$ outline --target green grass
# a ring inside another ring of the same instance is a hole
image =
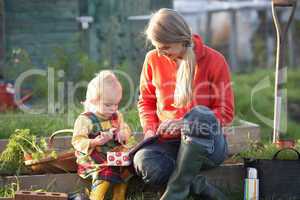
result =
[[[75,120],[79,113],[80,112],[72,110],[67,114],[28,114],[20,112],[9,112],[4,114],[0,114],[0,139],[5,139],[9,137],[13,132],[14,134],[15,129],[30,129],[33,134],[43,136],[47,136],[56,131],[62,129],[73,128],[73,124]],[[137,109],[133,108],[124,112],[123,113],[125,120],[133,131],[141,131],[141,128],[138,116]]]
[[[140,132],[142,130],[138,114],[138,111],[136,107],[134,107],[124,112],[123,115],[126,122],[130,127],[132,131],[136,132]]]
[[[50,115],[42,114],[38,115],[32,114],[17,113],[15,114],[11,113],[7,113],[9,114],[4,114],[0,115],[0,139],[8,138],[15,130],[16,129],[30,129],[32,133],[36,134],[37,135],[45,136],[49,135],[57,130],[68,128],[72,128],[72,124],[68,124],[67,118],[66,115]]]
[[[270,141],[272,137],[272,126],[263,122],[253,111],[252,108],[258,113],[263,116],[273,121],[274,99],[274,72],[270,70],[258,70],[253,73],[241,74],[233,74],[233,86],[235,94],[236,117],[245,120],[259,124],[261,127],[262,138],[264,142]],[[300,97],[299,93],[298,88],[300,77],[300,70],[289,70],[287,78],[287,85],[286,83],[288,98],[288,102],[293,102],[300,106]],[[293,119],[289,114],[288,121],[287,134],[283,136],[287,138],[300,139],[298,132],[300,130],[299,119]],[[256,92],[253,96],[253,102],[251,105],[251,96],[255,86],[262,85],[261,81],[265,78],[269,78],[269,82],[270,86]],[[289,112],[293,112],[293,110],[289,110]]]
[[[268,160],[273,159],[274,155],[280,150],[275,144],[271,143],[265,143],[265,144],[258,142],[254,142],[250,144],[250,148],[248,150],[241,152],[233,157],[233,159],[240,160],[242,161],[243,158],[251,158],[262,159],[266,159]],[[295,151],[289,150],[285,150],[280,152],[276,157],[280,160],[293,160],[297,159],[297,155]],[[298,151],[300,151],[300,140],[298,140],[294,148]]]
[[[256,123],[261,126],[262,139],[265,142],[271,141],[272,135],[272,127],[261,120],[253,111],[251,107],[251,93],[261,80],[267,77],[270,77],[270,86],[255,93],[253,97],[253,103],[252,105],[254,110],[261,115],[266,117],[271,120],[273,120],[274,98],[273,96],[274,92],[273,83],[274,85],[274,73],[270,70],[258,70],[252,73],[238,74],[233,74],[233,85],[235,96],[235,105],[236,119],[241,119]],[[10,134],[14,132],[15,129],[30,129],[34,133],[40,135],[48,135],[57,130],[67,128],[72,128],[75,118],[81,111],[77,105],[76,109],[69,109],[68,114],[41,114],[37,115],[31,114],[25,114],[21,112],[9,112],[0,114],[0,138],[8,138]],[[299,106],[300,108],[300,97],[298,88],[300,77],[300,70],[289,70],[288,73],[287,89],[288,95],[288,101]],[[133,106],[132,108],[123,112],[125,120],[130,126],[133,131],[141,131],[140,121],[139,121],[137,109]],[[294,119],[290,114],[288,122],[288,129],[287,133],[284,137],[289,138],[300,139],[300,134],[297,133],[300,130],[299,119]],[[291,112],[297,112],[293,110],[288,110]]]

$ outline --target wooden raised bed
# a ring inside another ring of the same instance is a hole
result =
[[[27,175],[19,176],[18,179],[21,190],[29,190],[45,188],[50,192],[72,192],[85,187],[89,188],[90,187],[89,183],[82,179],[75,173],[65,173],[63,174],[53,174],[31,175]],[[208,177],[208,181],[213,184],[231,191],[236,189],[241,190],[244,174],[243,164],[239,163],[225,163],[219,167],[201,172],[204,175]],[[242,150],[247,149],[251,140],[260,141],[260,129],[258,125],[248,122],[240,120],[238,124],[234,126],[224,128],[224,132],[226,133],[229,147],[229,153],[234,154],[239,152]],[[66,148],[71,146],[71,136],[62,136],[56,138],[54,146],[58,148],[62,146]],[[16,182],[16,178],[13,176],[0,177],[0,187],[11,183]],[[0,151],[2,143],[2,150],[7,141],[2,140],[0,143]],[[139,179],[139,184],[144,184],[140,181]],[[136,136],[141,136],[141,133]]]
[[[63,174],[55,174],[33,175],[24,175],[18,177],[18,181],[20,185],[20,190],[34,190],[43,188],[43,189],[47,188],[47,191],[52,192],[73,192],[77,190],[85,187],[90,188],[90,183],[82,179],[75,173],[65,173]],[[201,172],[204,175],[208,177],[208,181],[213,184],[220,187],[233,190],[241,187],[242,182],[244,174],[243,173],[243,164],[224,164],[219,167]],[[11,183],[16,182],[16,177],[12,176],[8,176],[6,177],[0,177],[0,187]],[[140,187],[144,184],[138,179]],[[136,183],[136,180],[133,181]]]
[[[244,150],[248,149],[251,141],[261,141],[261,136],[260,129],[259,125],[246,121],[242,120],[238,120],[237,125],[235,125],[228,127],[224,127],[223,130],[226,135],[227,140],[229,149],[229,154],[232,155],[240,152]]]
[[[259,141],[261,140],[260,129],[259,125],[246,121],[242,120],[238,120],[237,125],[234,125],[229,127],[225,127],[223,128],[224,132],[227,136],[227,138],[229,149],[229,154],[235,154],[239,152],[248,148],[249,146],[250,141]],[[72,147],[71,142],[71,136],[56,136],[53,148],[63,148],[67,149]],[[7,145],[7,140],[2,139],[1,141],[0,139],[0,152],[2,152],[5,148],[6,143]]]

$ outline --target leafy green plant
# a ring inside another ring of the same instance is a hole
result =
[[[245,158],[267,159],[272,159],[276,153],[280,150],[275,144],[271,143],[264,144],[260,142],[252,142],[250,143],[250,147],[248,150],[244,151],[241,152],[234,156],[234,159],[239,160]],[[297,157],[296,153],[294,151],[290,150],[284,150],[278,154],[277,159],[284,160],[295,160]],[[300,151],[300,140],[298,140],[295,147],[294,148],[298,151]]]
[[[20,186],[19,188],[19,183],[18,178],[16,183],[11,183],[7,185],[5,185],[2,187],[0,187],[0,197],[2,197],[13,198],[15,194],[15,192],[19,190]]]
[[[5,150],[4,150],[0,156],[0,171],[7,173],[15,173],[19,174],[20,172],[25,171],[24,160],[24,156],[29,155],[31,159],[41,159],[47,156],[57,157],[56,151],[49,151],[47,144],[46,139],[42,137],[38,141],[36,135],[31,134],[29,129],[16,129],[14,134],[11,135]]]
[[[14,134],[10,136],[8,144],[6,145],[6,149],[1,153],[0,160],[1,164],[0,165],[0,171],[3,173],[9,173],[7,174],[16,173],[18,174],[25,169],[24,162],[24,153],[22,149],[26,149],[30,148],[30,145],[26,142],[22,142],[21,144],[18,138],[20,136],[30,139],[32,137],[29,132],[29,130],[19,130],[17,129]]]
[[[9,198],[13,198],[15,197],[15,193],[20,190],[20,182],[18,178],[19,177],[16,177],[16,181],[13,182],[8,184],[1,187],[0,188],[0,197]],[[51,191],[51,186],[55,183],[56,179],[54,179],[47,185],[46,189],[38,189],[32,190],[32,187],[31,189],[32,191],[39,192],[44,192]]]

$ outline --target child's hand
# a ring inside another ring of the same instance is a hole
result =
[[[123,132],[117,131],[115,133],[115,140],[119,142],[121,144],[125,144],[126,143],[128,138],[125,136],[126,135],[121,133]]]
[[[105,132],[101,132],[101,134],[99,135],[91,141],[93,147],[106,144],[108,142],[111,140],[112,140],[113,136],[112,134]]]

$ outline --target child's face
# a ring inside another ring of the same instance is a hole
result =
[[[120,103],[122,96],[122,90],[119,88],[114,88],[113,90],[111,89],[104,89],[103,94],[101,97],[91,102],[93,104],[97,107],[97,111],[98,113],[106,118],[110,118],[113,114],[117,112],[119,103]]]

